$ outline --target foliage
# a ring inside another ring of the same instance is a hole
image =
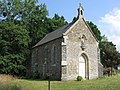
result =
[[[32,20],[35,21],[31,23],[30,21],[28,24],[27,26],[26,24],[27,28],[28,32],[29,30],[29,36],[30,36],[32,40],[31,45],[31,47],[34,45],[40,40],[47,34],[63,26],[67,24],[67,23],[62,15],[61,17],[57,14],[55,14],[55,15],[52,19],[50,18],[45,17],[47,16],[41,17],[42,19],[43,20],[39,19],[34,20],[36,21]],[[45,7],[47,6],[43,5],[43,9],[45,9]],[[36,15],[38,16],[41,14]],[[32,18],[33,20],[33,17]]]
[[[32,75],[32,79],[41,79],[42,75],[42,74],[37,71],[33,73],[35,74]]]
[[[31,48],[33,46],[47,34],[47,31],[45,25],[46,27],[46,23],[45,23],[47,19],[47,17],[46,17],[48,13],[47,8],[46,10],[46,5],[44,4],[40,4],[42,5],[32,6],[32,12],[30,8],[30,14],[29,12],[27,16],[23,16],[23,18],[21,22],[22,22],[22,24],[29,33],[30,39],[31,37],[31,43],[30,41],[29,48]]]
[[[102,38],[100,30],[97,28],[97,26],[90,21],[91,22],[87,21],[87,23],[90,27],[96,37],[100,42]]]
[[[4,0],[0,2],[0,16],[3,21],[6,21],[15,22],[13,23],[18,24],[24,27],[29,33],[30,39],[31,37],[31,42],[29,44],[29,48],[30,48],[34,45],[40,40],[48,33],[55,30],[64,25],[67,24],[67,23],[62,15],[61,18],[58,14],[54,14],[56,15],[52,18],[53,19],[47,18],[48,12],[46,8],[46,5],[44,4],[36,5],[37,1],[38,0],[24,0],[26,1],[20,0],[11,0],[13,1],[9,0],[7,1],[5,0]]]
[[[14,22],[14,21],[22,19],[28,16],[29,16],[30,13],[34,10],[33,7],[34,7],[36,2],[38,1],[36,0],[1,0],[0,3],[0,16],[6,21],[10,21]]]
[[[25,70],[26,69],[24,64],[26,59],[25,58],[27,55],[27,50],[28,44],[30,41],[30,39],[28,35],[28,32],[20,26],[16,25],[14,25],[14,24],[10,22],[11,23],[7,22],[9,23],[0,23],[0,73],[7,73],[15,75],[22,74],[23,74],[23,73]]]
[[[101,53],[101,61],[104,67],[111,67],[111,76],[112,74],[113,69],[112,71],[112,69],[117,67],[120,63],[120,54],[116,49],[115,45],[111,42],[105,41],[103,41],[99,44],[101,51],[100,55]]]
[[[15,24],[19,24],[19,25],[24,27],[28,32],[31,39],[31,42],[29,44],[31,48],[37,41],[38,43],[38,39],[44,38],[42,37],[44,36],[46,31],[45,32],[45,28],[43,28],[44,26],[44,21],[48,12],[46,9],[46,5],[45,4],[37,5],[36,6],[37,0],[7,0],[9,1],[4,0],[0,2],[0,14],[2,21],[9,22],[13,22]]]
[[[108,76],[112,75],[110,76],[112,76],[113,72],[113,69],[117,69],[116,68],[120,63],[120,53],[116,50],[116,46],[111,42],[109,42],[105,36],[102,37],[104,37],[102,41],[103,42],[100,42],[99,46],[101,50],[100,55],[101,53],[101,61],[103,65],[105,68],[110,68],[108,67],[112,68],[108,71]]]
[[[77,81],[81,81],[83,78],[81,76],[77,76]]]
[[[24,75],[26,72],[26,67],[30,65],[30,51],[32,47],[48,33],[57,29],[64,25],[68,24],[67,23],[64,18],[63,16],[59,16],[57,13],[53,18],[47,18],[48,12],[45,4],[37,4],[38,0],[1,0],[0,3],[0,73],[5,73],[15,75]]]
[[[56,13],[52,19],[48,18],[47,19],[45,22],[45,26],[48,32],[48,33],[53,31],[67,24],[68,24],[67,21],[66,22],[63,16],[60,16],[57,14]]]
[[[89,22],[87,21],[88,24],[97,38],[99,41],[100,54],[101,58],[100,56],[101,60],[101,61],[104,67],[111,67],[111,73],[112,71],[113,66],[114,68],[118,65],[120,64],[120,54],[116,49],[116,45],[114,45],[111,41],[110,43],[105,35],[101,36],[101,32],[99,30],[96,25],[95,25],[91,22]]]

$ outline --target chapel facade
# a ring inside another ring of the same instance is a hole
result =
[[[77,19],[76,21],[72,22],[65,26],[48,34],[40,41],[34,46],[32,50],[31,63],[31,74],[33,74],[36,72],[40,73],[41,77],[42,78],[43,78],[49,73],[51,73],[51,79],[54,80],[76,80],[77,76],[82,76],[83,79],[92,79],[100,77],[103,75],[103,67],[100,61],[100,54],[99,45],[98,47],[99,42],[93,33],[91,29],[87,23],[86,22],[83,14],[84,12],[84,10],[81,4],[78,10],[78,14]]]

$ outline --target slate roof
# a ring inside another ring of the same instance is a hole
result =
[[[34,46],[33,47],[33,48],[48,42],[61,37],[63,36],[63,32],[64,33],[75,23],[73,22],[69,23],[68,25],[66,25],[59,29],[47,34],[45,37]]]

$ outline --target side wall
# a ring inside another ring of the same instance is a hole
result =
[[[44,44],[35,48],[33,48],[32,53],[31,68],[32,74],[35,74],[35,72],[39,72],[41,76],[42,79],[45,79],[46,76],[49,72],[51,75],[51,79],[56,80],[61,80],[61,45],[62,39],[60,38],[55,40],[54,40],[50,42]],[[52,55],[55,53],[56,56]],[[54,58],[55,60],[53,61],[52,59]],[[54,53],[53,51],[54,49]]]

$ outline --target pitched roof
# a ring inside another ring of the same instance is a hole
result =
[[[53,40],[58,38],[62,37],[65,32],[77,21],[73,22],[72,22],[67,25],[64,26],[59,29],[47,34],[47,35],[34,46],[32,47],[34,48],[41,45]],[[98,42],[99,42],[91,29],[84,19],[85,18],[82,18],[86,25],[89,29],[92,34],[96,40]]]
[[[75,23],[73,22],[69,23],[68,25],[66,25],[59,29],[47,34],[45,37],[34,46],[33,47],[33,48],[48,42],[61,37],[63,36],[63,32],[64,33]]]
[[[34,48],[41,45],[53,40],[59,38],[63,36],[63,34],[67,32],[67,30],[70,31],[68,30],[73,24],[78,23],[76,22],[80,19],[83,19],[83,20],[88,28],[89,28],[90,31],[93,35],[97,42],[98,42],[97,38],[96,37],[89,26],[84,19],[84,18],[82,14],[81,14],[79,10],[78,11],[78,15],[77,19],[73,22],[69,23],[68,25],[64,26],[63,27],[48,34],[40,41],[34,46],[32,47]],[[83,8],[81,4],[80,5],[79,9],[82,9],[83,11]]]

